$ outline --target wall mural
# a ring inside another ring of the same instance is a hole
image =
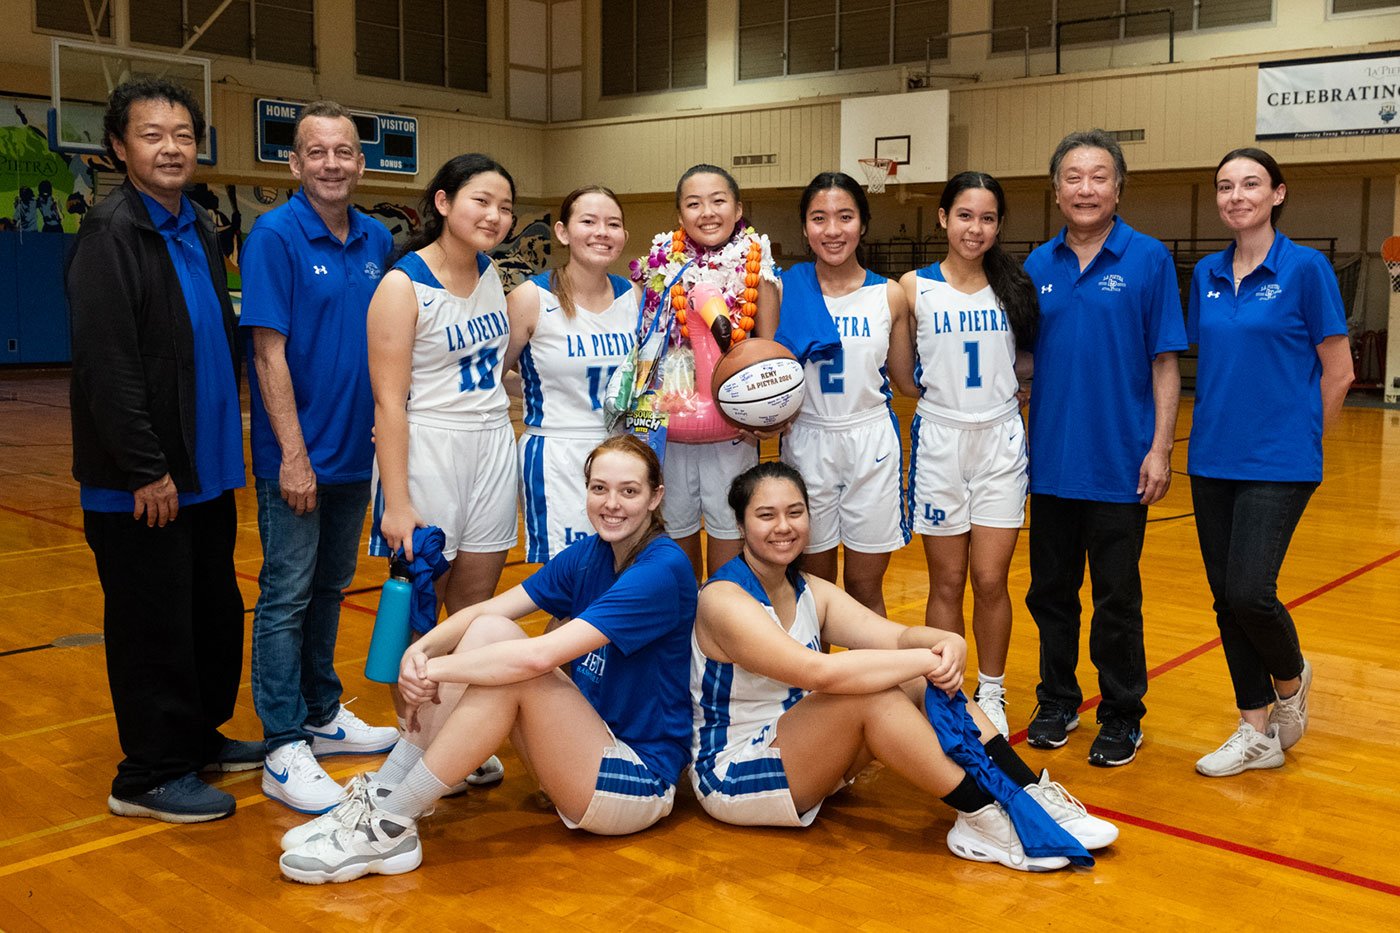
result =
[[[106,156],[65,155],[49,151],[46,134],[48,101],[44,99],[0,96],[0,230],[76,233],[86,210],[94,203],[95,192],[108,190],[120,181],[120,173]],[[199,182],[187,193],[193,203],[210,214],[216,229],[232,291],[242,290],[237,257],[242,240],[259,216],[289,199],[294,189],[260,185],[211,185]],[[507,291],[548,266],[552,219],[547,212],[532,215],[527,207],[519,211],[513,235],[492,252]],[[357,199],[357,208],[386,225],[398,247],[422,224],[416,206],[368,197]]]

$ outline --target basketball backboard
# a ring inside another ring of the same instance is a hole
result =
[[[890,159],[895,162],[898,182],[902,184],[946,181],[948,176],[948,145],[949,91],[942,89],[913,91],[901,94],[854,97],[842,100],[840,111],[840,159],[842,171],[858,179],[864,178],[859,159]]]
[[[102,123],[108,97],[114,88],[133,77],[154,76],[167,79],[188,89],[203,108],[206,120],[212,119],[209,59],[55,39],[52,44],[51,89],[52,100],[48,118],[48,143],[51,150],[62,153],[101,154],[105,152]],[[214,164],[217,160],[217,147],[214,128],[210,125],[197,155],[201,164]]]

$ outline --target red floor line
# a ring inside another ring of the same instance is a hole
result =
[[[1089,810],[1097,816],[1128,824],[1270,863],[1394,896],[1400,897],[1400,885],[1362,876],[1247,845],[1096,806],[1089,806]]]
[[[1396,550],[1369,563],[1357,568],[1302,595],[1285,604],[1287,609],[1292,610],[1400,557],[1400,550]],[[1212,650],[1222,643],[1218,636],[1150,670],[1147,675],[1150,680]],[[1098,707],[1102,700],[1102,695],[1096,695],[1085,700],[1078,710],[1081,714]],[[1025,738],[1025,729],[1011,735],[1009,740],[1013,745]]]
[[[20,516],[46,523],[70,530],[80,534],[84,533],[84,529],[63,521],[45,516],[26,510],[0,504],[0,509]]]

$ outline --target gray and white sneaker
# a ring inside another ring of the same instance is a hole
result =
[[[1277,729],[1271,729],[1268,734],[1258,732],[1244,720],[1240,720],[1237,730],[1215,751],[1199,759],[1196,764],[1196,770],[1203,775],[1211,777],[1222,777],[1235,775],[1250,769],[1269,769],[1282,767],[1285,761]]]
[[[470,774],[453,786],[442,796],[447,797],[455,797],[466,793],[472,786],[492,785],[503,780],[505,773],[503,764],[496,755],[492,755]]]
[[[974,695],[974,702],[981,708],[993,725],[1004,738],[1009,736],[1009,725],[1006,713],[1006,691],[1002,685],[991,683],[979,683]]]
[[[982,862],[995,862],[1016,870],[1032,872],[1052,871],[1069,865],[1068,859],[1060,856],[1046,857],[1027,857],[1008,814],[1000,805],[994,802],[973,813],[959,813],[954,825],[947,835],[946,841],[949,848],[954,854],[965,859]]]
[[[1051,780],[1047,770],[1042,770],[1039,783],[1026,786],[1025,791],[1065,830],[1087,850],[1093,851],[1110,845],[1118,838],[1119,831],[1116,825],[1089,814],[1086,807],[1060,784]]]
[[[362,820],[353,827],[338,829],[331,833],[314,837],[300,847],[282,854],[279,863],[283,876],[305,884],[340,883],[351,881],[369,874],[401,874],[415,870],[422,862],[422,849],[414,820],[389,813],[371,805]]]
[[[1286,698],[1276,696],[1276,701],[1271,710],[1269,718],[1270,727],[1276,732],[1281,748],[1287,750],[1297,743],[1306,731],[1308,720],[1308,696],[1312,681],[1312,669],[1310,664],[1305,658],[1303,669],[1300,675],[1300,688],[1293,696]]]
[[[281,850],[285,852],[292,851],[318,836],[326,835],[340,829],[354,827],[364,818],[369,809],[371,800],[379,802],[392,790],[391,786],[375,782],[367,773],[353,776],[346,789],[346,797],[331,810],[284,833],[280,841]]]

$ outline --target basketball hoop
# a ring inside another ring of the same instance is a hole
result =
[[[1383,243],[1381,252],[1389,275],[1392,293],[1400,294],[1400,236],[1390,236]]]
[[[896,164],[892,159],[884,158],[863,158],[859,160],[867,180],[867,190],[871,193],[884,193],[887,181],[896,175]]]

